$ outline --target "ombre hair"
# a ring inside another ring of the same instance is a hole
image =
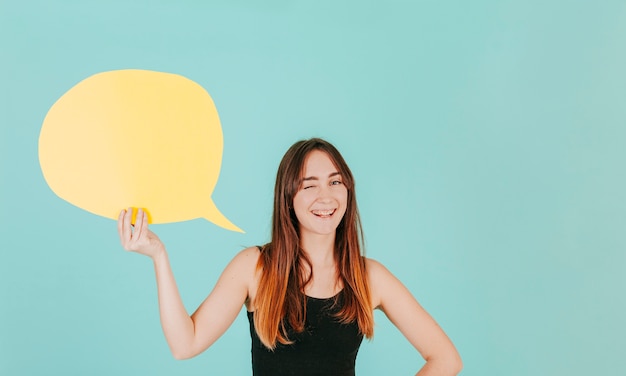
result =
[[[254,323],[256,331],[262,343],[269,349],[274,349],[277,343],[286,344],[291,343],[287,331],[288,326],[298,333],[303,331],[306,314],[306,297],[304,293],[305,286],[312,280],[312,268],[310,262],[300,245],[299,226],[293,207],[294,197],[301,187],[306,159],[311,152],[317,150],[326,153],[340,173],[348,194],[346,211],[336,230],[334,249],[334,256],[337,268],[337,279],[343,286],[342,294],[343,304],[335,316],[341,323],[357,322],[360,332],[368,338],[372,337],[374,323],[365,260],[362,254],[363,234],[355,194],[355,185],[352,173],[338,150],[327,141],[317,138],[297,142],[288,149],[279,166],[275,186],[271,242],[261,247],[261,253],[257,267],[261,272],[260,282],[254,303],[255,308]]]

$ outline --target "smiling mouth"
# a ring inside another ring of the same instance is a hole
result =
[[[311,213],[318,217],[323,218],[327,218],[333,215],[336,210],[337,209],[330,209],[328,210],[312,210]]]

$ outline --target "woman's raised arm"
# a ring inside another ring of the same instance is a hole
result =
[[[215,342],[233,322],[248,297],[250,287],[254,279],[259,252],[257,248],[249,248],[239,253],[224,270],[213,290],[192,316],[187,313],[179,294],[164,245],[154,233],[148,229],[147,214],[139,208],[135,226],[131,226],[132,209],[121,211],[118,221],[118,231],[124,249],[146,255],[153,259],[157,283],[159,308],[162,328],[171,351],[176,359],[187,359],[199,354]]]

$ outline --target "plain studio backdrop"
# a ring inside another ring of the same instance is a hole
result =
[[[379,260],[397,275],[452,338],[464,359],[464,375],[618,375],[626,368],[626,293],[626,199],[626,73],[626,6],[623,1],[218,1],[0,1],[0,179],[0,375],[251,375],[249,334],[244,309],[229,331],[211,349],[189,361],[175,361],[169,352],[159,324],[154,276],[150,259],[121,250],[114,221],[93,215],[58,198],[47,186],[38,163],[37,142],[43,119],[53,103],[76,83],[98,72],[131,68],[177,73],[198,82],[212,95],[220,116],[224,134],[224,153],[220,177],[212,197],[218,208],[246,234],[230,232],[202,219],[153,227],[167,246],[186,308],[192,312],[210,291],[221,270],[242,247],[265,243],[269,238],[273,185],[279,159],[297,139],[320,136],[336,144],[355,174],[369,257]],[[420,369],[422,358],[380,312],[376,314],[375,339],[362,345],[357,360],[357,375],[410,375]]]

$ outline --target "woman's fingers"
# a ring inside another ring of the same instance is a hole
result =
[[[118,220],[118,230],[123,248],[128,251],[137,252],[152,257],[162,250],[163,244],[156,235],[149,230],[148,215],[146,211],[140,208],[137,211],[135,223],[134,225],[131,224],[133,212],[133,208],[129,208],[121,211]]]
[[[138,208],[135,220],[135,224],[134,224],[132,237],[135,241],[141,239],[144,220],[144,211],[140,208]]]
[[[121,210],[119,216],[118,215],[117,228],[119,237],[122,244],[124,243],[124,222],[125,210]]]
[[[129,208],[122,211],[118,219],[118,230],[122,244],[126,250],[135,250],[148,240],[147,238],[149,234],[147,213],[142,209],[138,207],[134,225],[132,224],[133,208]]]
[[[120,239],[124,248],[129,251],[130,246],[133,236],[133,232],[131,226],[133,208],[129,208],[124,210],[120,213],[120,218],[118,221],[118,230],[120,230]]]
[[[148,219],[147,212],[146,212],[142,210],[142,221],[141,228],[140,230],[142,234],[146,234],[147,237],[149,233],[148,226]]]

